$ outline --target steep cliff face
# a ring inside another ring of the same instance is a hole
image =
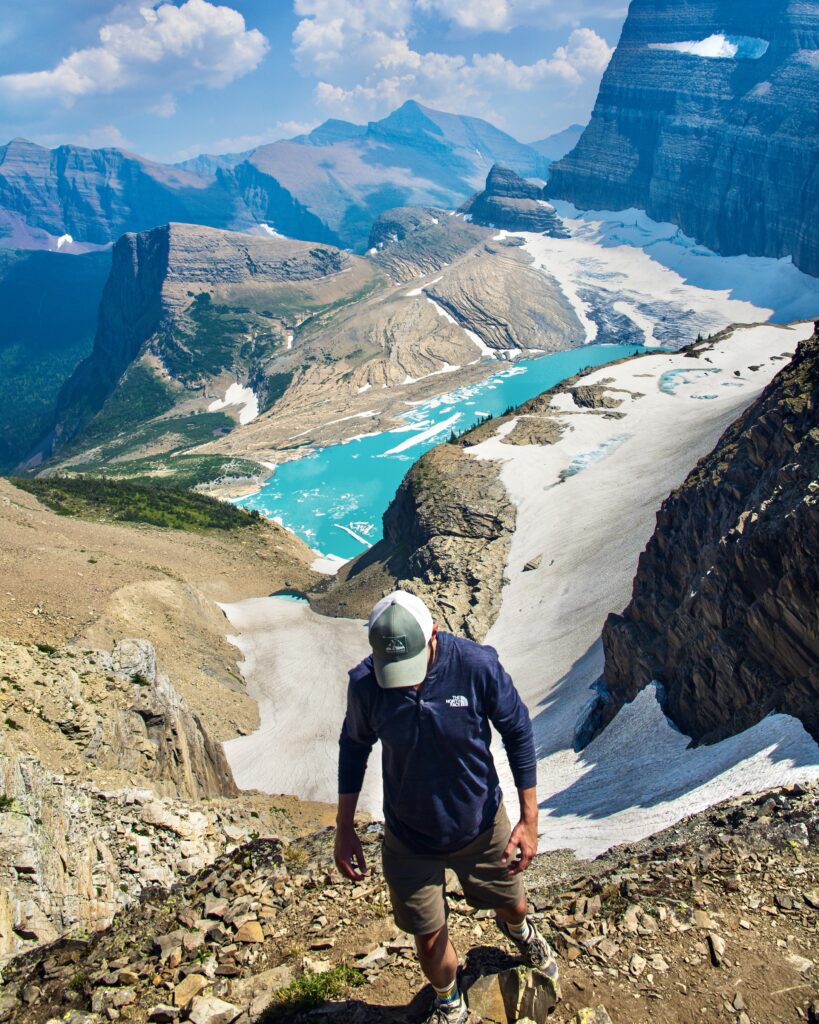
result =
[[[27,224],[58,236],[68,233],[74,238],[98,244],[109,243],[126,231],[140,231],[171,220],[183,220],[218,226],[227,226],[233,217],[230,195],[211,177],[204,177],[182,168],[169,167],[113,148],[95,149],[66,145],[50,150],[23,139],[15,139],[0,148],[0,208],[17,216]]]
[[[475,223],[513,231],[538,231],[561,237],[568,237],[553,207],[546,201],[544,190],[539,186],[529,183],[514,172],[496,164],[490,171],[483,191],[474,196],[461,208]]]
[[[161,300],[162,284],[168,271],[169,233],[168,226],[149,232],[124,235],[114,247],[110,274],[104,287],[99,309],[98,324],[92,353],[77,368],[62,388],[57,400],[54,427],[45,443],[47,452],[71,437],[100,407],[128,366],[137,355],[143,343],[158,327],[162,311]]]
[[[111,651],[53,650],[49,653],[0,639],[4,727],[0,732],[0,958],[36,942],[51,941],[68,929],[90,930],[108,924],[116,911],[134,900],[147,885],[172,882],[176,876],[197,870],[223,850],[226,841],[209,814],[178,803],[238,795],[224,753],[158,666],[153,646],[145,640],[121,640]]]
[[[666,712],[685,734],[708,743],[745,729],[775,710],[799,717],[814,737],[819,737],[819,562],[819,339],[817,335],[800,345],[795,356],[661,507],[655,532],[639,562],[632,600],[622,615],[610,615],[604,630],[605,681],[612,695],[605,714],[609,718],[653,679],[664,685]]]
[[[282,238],[248,235],[175,222],[146,232],[125,235],[114,245],[111,271],[103,291],[93,351],[65,384],[57,400],[54,428],[40,447],[46,456],[70,440],[100,409],[135,359],[149,350],[164,369],[154,386],[161,400],[152,412],[165,412],[174,404],[169,392],[175,383],[188,387],[202,386],[225,371],[243,383],[253,379],[260,393],[268,386],[264,366],[275,351],[286,346],[285,318],[267,308],[256,310],[250,306],[275,306],[283,300],[277,291],[331,278],[350,266],[350,257],[334,248]],[[241,304],[210,301],[213,292],[223,299],[244,288]]]
[[[819,237],[814,229],[819,211],[819,11],[814,3],[795,0],[634,0],[614,55],[602,81],[592,119],[575,149],[552,168],[548,193],[589,209],[643,208],[654,220],[676,222],[687,234],[726,256],[741,253],[774,257],[790,256],[806,272],[819,275]]]

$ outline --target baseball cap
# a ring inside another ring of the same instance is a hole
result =
[[[377,681],[382,688],[409,687],[419,685],[427,675],[428,655],[427,646],[433,634],[433,619],[425,604],[414,595],[398,590],[381,599],[373,608],[368,623],[369,640],[373,651],[373,664]]]

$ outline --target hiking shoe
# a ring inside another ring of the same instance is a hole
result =
[[[457,1001],[449,1003],[436,999],[430,1014],[423,1024],[466,1024],[469,1018],[469,1011],[462,994]]]
[[[533,921],[529,920],[530,935],[526,941],[518,939],[511,935],[507,923],[496,916],[496,922],[500,930],[517,948],[527,966],[537,969],[556,982],[558,978],[558,967],[554,952],[543,935],[539,931]]]

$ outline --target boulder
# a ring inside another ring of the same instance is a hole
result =
[[[488,1024],[513,1024],[523,1018],[529,1018],[537,1024],[542,1024],[553,1011],[561,997],[559,982],[536,970],[522,966],[491,974],[483,975],[470,985],[466,993],[466,997],[470,1010]]]
[[[596,1007],[581,1008],[572,1019],[572,1024],[613,1024],[610,1017],[604,1006],[600,1005]]]
[[[187,1019],[194,1024],[231,1024],[243,1013],[241,1009],[214,996],[198,996],[193,1001]]]
[[[186,1006],[208,986],[209,980],[201,974],[189,974],[186,978],[175,987],[173,997],[174,1006],[181,1007]]]

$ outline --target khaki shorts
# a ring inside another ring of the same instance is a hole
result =
[[[448,867],[457,874],[466,899],[470,905],[478,909],[492,909],[516,905],[525,894],[522,874],[509,875],[501,859],[511,833],[511,825],[502,804],[492,826],[464,848],[449,854],[432,855],[415,853],[386,829],[382,849],[383,873],[389,889],[396,925],[402,930],[414,935],[430,935],[446,923],[445,872]]]

